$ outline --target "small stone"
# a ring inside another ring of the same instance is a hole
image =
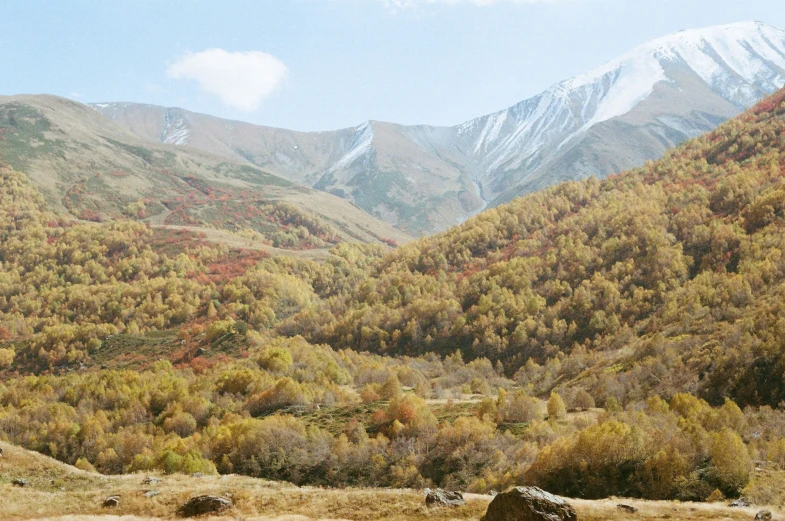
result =
[[[142,481],[142,484],[157,484],[161,483],[162,480],[160,478],[147,476],[149,477],[145,477]]]
[[[103,503],[103,507],[115,507],[119,506],[120,501],[120,497],[118,496],[110,496],[105,499]]]
[[[29,486],[29,482],[25,479],[19,478],[18,479],[14,479],[11,483],[15,486],[21,487],[25,487]]]
[[[770,511],[766,510],[760,510],[756,515],[754,519],[756,520],[754,521],[768,521],[772,520],[772,514]]]
[[[144,497],[151,498],[159,495],[161,493],[157,490],[150,490],[144,493]]]
[[[623,504],[617,504],[617,508],[626,512],[631,513],[635,513],[639,510],[637,508],[631,505]]]
[[[194,472],[191,477],[200,478],[204,475],[200,472]]]
[[[739,508],[748,507],[751,505],[749,501],[745,498],[741,497],[731,502],[728,506],[730,507]]]

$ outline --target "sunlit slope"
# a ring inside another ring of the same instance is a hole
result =
[[[667,395],[676,390],[698,391],[718,404],[728,395],[742,403],[777,405],[785,396],[780,376],[785,363],[781,317],[785,309],[785,167],[785,92],[780,91],[743,115],[668,153],[664,159],[604,181],[590,180],[562,184],[486,212],[445,233],[419,241],[390,254],[368,278],[328,314],[305,311],[296,320],[299,325],[309,324],[309,338],[337,346],[391,353],[452,352],[459,348],[465,356],[501,360],[507,372],[544,390],[554,383],[576,381],[595,391],[612,388],[641,399],[653,391]]]
[[[89,220],[123,217],[150,221],[159,224],[210,226],[232,230],[254,229],[275,246],[302,248],[325,247],[342,240],[362,242],[406,242],[407,236],[386,223],[381,222],[340,198],[301,186],[248,164],[242,164],[192,148],[181,148],[142,140],[84,105],[54,96],[15,96],[0,98],[0,160],[27,174],[44,195],[50,208]]]

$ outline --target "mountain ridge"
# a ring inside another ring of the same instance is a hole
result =
[[[100,220],[122,216],[141,220],[153,225],[208,226],[246,234],[273,246],[299,249],[322,248],[340,241],[382,243],[405,243],[410,238],[395,228],[368,215],[348,201],[297,184],[259,168],[193,147],[182,147],[150,142],[114,123],[81,103],[50,95],[0,96],[0,161],[27,175],[42,192],[50,209],[86,220]]]
[[[451,127],[368,121],[354,127],[330,131],[305,133],[224,120],[179,109],[124,103],[100,103],[92,107],[147,139],[177,142],[229,156],[267,169],[290,180],[347,198],[373,215],[417,235],[445,229],[484,209],[557,182],[620,172],[661,156],[668,148],[710,130],[785,84],[785,31],[756,21],[677,32],[646,43],[584,74],[557,83],[544,92],[505,109]]]

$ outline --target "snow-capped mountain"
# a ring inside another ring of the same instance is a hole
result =
[[[676,33],[639,46],[626,54],[581,76],[558,83],[543,93],[500,112],[470,121],[457,127],[466,151],[476,161],[475,174],[486,195],[496,195],[521,183],[536,189],[550,183],[550,176],[580,177],[590,174],[604,175],[619,169],[616,165],[592,164],[589,157],[579,157],[565,165],[563,157],[583,140],[591,130],[607,122],[619,121],[642,127],[669,146],[688,137],[698,135],[785,85],[785,31],[759,23],[741,23]],[[639,160],[651,159],[651,154],[645,153]]]
[[[367,211],[413,233],[430,233],[460,221],[482,209],[564,180],[612,174],[658,157],[668,148],[711,129],[785,84],[785,31],[760,23],[749,22],[676,33],[644,44],[622,56],[580,76],[559,83],[539,95],[501,111],[453,127],[407,126],[371,121],[357,127],[331,132],[302,133],[222,120],[181,110],[130,104],[97,104],[93,107],[137,133],[159,141],[188,145],[252,162],[284,177],[345,197]]]

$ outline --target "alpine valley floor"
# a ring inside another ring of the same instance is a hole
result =
[[[466,494],[467,506],[452,508],[430,508],[425,506],[422,491],[409,489],[361,488],[337,489],[306,487],[236,475],[211,476],[159,475],[160,484],[141,484],[146,474],[131,474],[108,476],[83,471],[37,453],[1,442],[3,453],[0,463],[0,519],[7,521],[154,521],[177,518],[177,508],[192,496],[208,494],[231,498],[235,506],[222,515],[203,516],[198,519],[260,521],[361,521],[480,520],[492,498],[488,495]],[[744,508],[731,508],[724,503],[705,503],[654,501],[610,498],[596,501],[570,499],[581,521],[618,520],[751,520],[760,509],[771,510],[775,519],[783,519],[785,511],[781,506],[756,505]],[[101,505],[110,494],[120,496],[119,507],[107,508]],[[638,512],[630,514],[618,509],[619,502],[636,507]],[[763,475],[761,481],[771,484],[785,475]],[[14,486],[10,481],[25,478],[29,484],[24,487]],[[154,489],[160,493],[151,498],[144,495]]]

